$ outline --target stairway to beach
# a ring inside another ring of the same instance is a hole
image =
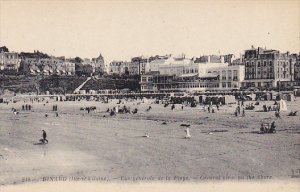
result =
[[[90,80],[91,80],[91,77],[88,77],[86,81],[85,81],[74,90],[74,93],[78,93],[83,86]]]

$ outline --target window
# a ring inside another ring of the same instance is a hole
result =
[[[258,60],[257,66],[260,67],[260,62]]]
[[[231,80],[232,78],[232,71],[230,69],[228,72],[228,79]]]
[[[267,64],[267,62],[266,61],[263,62],[264,64],[265,67]]]
[[[238,74],[237,76],[237,70],[234,70],[233,73],[233,79],[234,81],[238,80],[238,76],[237,78]]]
[[[226,71],[224,69],[222,72],[222,80],[226,80]]]
[[[231,82],[229,82],[227,83],[228,87],[231,87]]]
[[[223,82],[222,85],[223,88],[226,88],[226,82]]]

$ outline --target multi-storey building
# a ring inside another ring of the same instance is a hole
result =
[[[140,82],[142,91],[186,91],[190,92],[199,91],[214,91],[235,90],[239,90],[241,86],[241,83],[244,79],[244,65],[230,65],[227,63],[219,63],[211,64],[204,63],[199,65],[199,72],[179,74],[179,75],[172,74],[168,74],[150,73],[141,76],[141,80]],[[156,78],[158,80],[152,80]]]
[[[197,63],[225,63],[232,64],[232,60],[233,61],[235,57],[233,54],[230,54],[226,55],[205,55],[198,58],[196,58],[194,62]]]
[[[156,91],[160,91],[177,90],[178,84],[176,81],[175,75],[162,75],[158,73],[160,72],[149,72],[149,73],[142,75],[141,76],[140,84],[141,86],[141,91],[149,91],[151,92]]]
[[[293,69],[294,65],[291,61],[291,57],[289,52],[285,53],[281,53],[277,50],[269,50],[258,47],[256,50],[253,46],[251,50],[246,50],[244,55],[245,73],[245,80],[243,83],[243,87],[254,87],[269,88],[278,86],[278,83],[283,82],[289,82],[293,80]]]
[[[163,75],[173,75],[173,74],[177,76],[183,74],[193,73],[197,73],[198,71],[198,64],[194,63],[192,59],[188,59],[183,55],[181,55],[177,57],[175,57],[171,55],[167,55],[165,56],[159,56],[151,57],[150,56],[149,61],[151,61],[146,64],[146,70],[147,74],[149,72],[158,71]]]
[[[19,59],[18,54],[19,53],[11,52],[4,52],[3,49],[0,53],[0,70],[18,70],[20,66],[21,59]]]
[[[199,73],[189,74],[183,74],[177,78],[179,90],[190,91],[214,91],[235,90],[239,90],[241,86],[241,83],[244,79],[244,66],[240,65],[231,65],[227,64],[217,66],[215,65],[209,66],[209,64],[199,64]]]
[[[296,54],[293,55],[293,59],[292,60],[294,63],[294,81],[300,81],[300,52],[298,55]]]
[[[137,74],[141,75],[146,73],[147,71],[146,72],[147,65],[149,62],[148,58],[143,56],[138,56],[140,57],[135,57],[131,59],[131,62],[135,69],[136,70],[138,70],[138,73]]]
[[[113,62],[109,63],[109,65],[107,69],[108,74],[116,74],[121,75],[123,70],[122,71],[123,65],[123,61],[111,61]]]
[[[136,62],[118,61],[112,61],[108,66],[107,73],[109,74],[113,74],[124,75],[122,74],[129,75],[135,75],[139,74],[139,66]]]
[[[38,75],[42,75],[40,74],[47,75],[54,75],[52,74],[61,75],[74,75],[75,73],[75,63],[70,62],[62,59],[63,58],[57,58],[53,57],[49,58],[29,58],[25,57],[27,58],[22,58],[21,62],[22,66],[22,70],[25,74]]]
[[[96,72],[104,73],[105,71],[105,65],[103,56],[101,54],[96,58],[92,58],[92,63],[93,71]]]

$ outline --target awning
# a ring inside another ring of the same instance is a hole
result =
[[[216,78],[220,75],[212,73],[211,73],[209,74],[207,74],[199,75],[199,78]]]
[[[183,74],[179,76],[181,77],[191,77],[198,76],[198,73],[187,73],[189,74]]]

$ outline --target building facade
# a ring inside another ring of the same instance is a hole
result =
[[[201,65],[205,65],[205,70],[201,69],[201,73],[183,73],[179,75],[171,74],[161,74],[158,72],[154,73],[154,72],[146,74],[141,76],[140,85],[141,83],[141,91],[181,91],[192,92],[215,91],[220,91],[239,90],[241,86],[241,82],[243,82],[244,78],[245,69],[243,65],[233,65],[225,64],[221,66],[222,67],[213,65],[209,67],[204,64]],[[201,68],[200,64],[198,68]]]
[[[300,81],[300,52],[298,55],[296,54],[293,55],[294,69],[294,81]]]
[[[147,69],[147,65],[149,62],[148,58],[143,56],[138,56],[140,57],[134,57],[131,59],[131,63],[133,67],[134,65],[134,71],[138,71],[138,73],[136,74],[141,75],[146,74],[147,70],[145,69]]]
[[[294,77],[293,70],[294,72],[294,64],[292,63],[291,56],[289,52],[285,53],[281,53],[277,50],[269,50],[258,47],[257,49],[253,48],[249,50],[246,50],[244,55],[245,75],[245,80],[243,83],[244,88],[252,87],[267,88],[277,87],[279,82],[288,82],[293,81]]]
[[[152,72],[145,74],[141,75],[140,84],[142,93],[143,92],[152,92],[161,91],[176,90],[178,86],[176,80],[175,75],[162,75],[158,73],[160,72]]]
[[[26,74],[35,75],[58,75],[71,76],[75,74],[75,63],[70,62],[62,59],[60,58],[50,57],[52,58],[22,58],[21,63],[22,67],[22,71]]]
[[[182,54],[182,55],[175,57],[171,55],[159,56],[150,57],[148,62],[146,66],[146,73],[155,71],[159,71],[161,75],[173,75],[177,76],[182,74],[197,73],[198,71],[198,64],[194,63],[192,59],[188,59],[184,57],[186,56]]]
[[[22,59],[19,59],[18,53],[12,52],[7,52],[1,51],[0,54],[0,70],[18,70],[20,66],[21,60]]]
[[[92,64],[91,62],[93,69],[93,71],[96,72],[104,73],[105,71],[105,65],[103,56],[101,54],[96,58],[92,58]]]

